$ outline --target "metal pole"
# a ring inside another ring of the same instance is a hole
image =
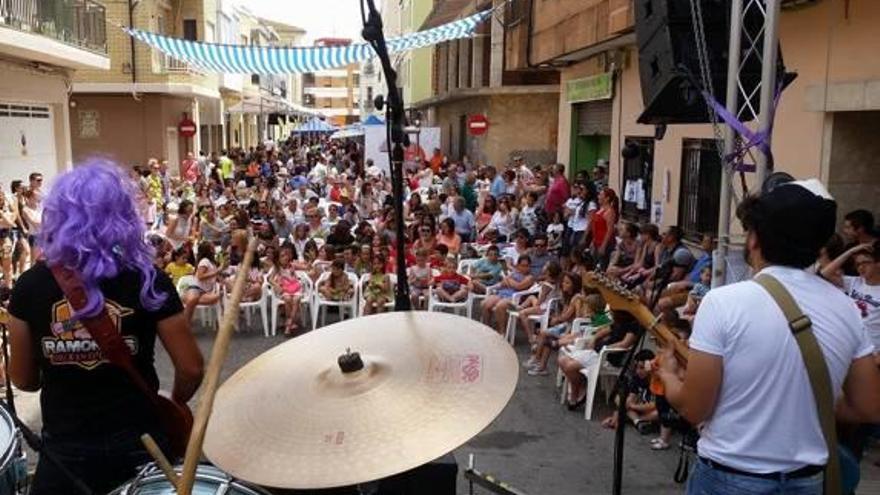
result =
[[[726,273],[726,261],[729,249],[730,241],[731,187],[731,176],[733,172],[722,162],[723,169],[721,176],[718,229],[718,244],[713,266],[712,287],[718,287],[724,285]],[[726,92],[726,108],[736,116],[739,105],[739,91],[738,86],[741,49],[743,0],[732,0],[730,17],[731,21],[728,55],[728,76]],[[735,143],[735,131],[729,126],[724,127],[724,155],[728,156],[733,152]]]
[[[762,132],[772,127],[772,110],[776,89],[776,85],[778,46],[778,23],[780,12],[780,0],[765,0],[764,38],[762,62],[763,60],[760,99],[760,105],[759,126]],[[760,188],[768,174],[768,169],[774,166],[767,155],[759,152],[757,157],[756,170],[756,187]],[[770,136],[767,136],[767,146],[771,145]]]

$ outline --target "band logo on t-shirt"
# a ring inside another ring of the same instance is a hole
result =
[[[52,334],[41,339],[43,355],[53,365],[75,365],[87,370],[91,370],[106,362],[97,343],[92,338],[87,329],[76,319],[72,317],[73,311],[65,298],[53,304],[50,328]],[[121,332],[122,318],[134,314],[134,310],[124,307],[112,300],[106,299],[106,307],[110,318],[117,330]],[[138,339],[134,336],[124,336],[123,340],[130,349],[133,355],[137,354],[138,346]]]
[[[855,301],[856,305],[860,311],[862,318],[867,318],[872,310],[877,310],[880,306],[880,301],[874,299],[872,295],[863,293],[856,289],[850,289],[849,296]]]

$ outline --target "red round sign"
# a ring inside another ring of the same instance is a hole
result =
[[[179,134],[184,137],[191,137],[195,135],[197,130],[195,122],[194,122],[188,118],[184,118],[179,122],[178,129]]]
[[[484,135],[488,130],[489,126],[489,122],[487,118],[481,114],[469,116],[467,122],[467,127],[470,134],[474,136]]]

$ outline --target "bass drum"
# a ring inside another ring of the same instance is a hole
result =
[[[210,465],[200,465],[197,470],[196,477],[192,492],[193,495],[271,495],[270,493],[256,486],[235,480],[229,475]],[[109,495],[171,495],[177,493],[158,467],[151,463],[144,468],[135,479],[114,491]]]
[[[27,477],[27,466],[24,452],[21,447],[20,434],[11,416],[5,407],[0,407],[0,494],[23,494]]]

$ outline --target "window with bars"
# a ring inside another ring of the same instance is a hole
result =
[[[624,146],[638,152],[632,153],[630,158],[623,158],[623,178],[624,186],[621,194],[622,214],[623,218],[631,222],[642,223],[650,222],[651,196],[653,178],[654,156],[654,139],[646,137],[626,137]]]
[[[706,234],[716,237],[720,205],[719,201],[722,167],[714,141],[710,139],[684,139],[682,149],[682,163],[678,223],[684,231],[687,239],[698,240]]]

